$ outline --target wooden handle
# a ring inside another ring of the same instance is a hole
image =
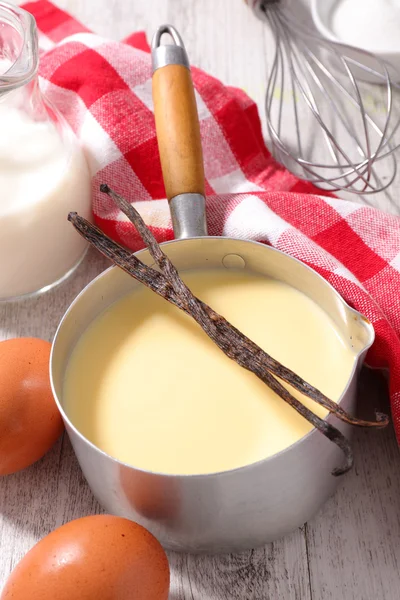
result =
[[[205,196],[204,185],[204,168],[199,123],[196,103],[190,70],[186,67],[178,64],[169,64],[154,71],[152,85],[155,119],[159,150],[165,187],[168,200],[180,194],[195,193]]]

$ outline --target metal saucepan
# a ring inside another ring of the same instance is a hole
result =
[[[342,461],[341,451],[317,430],[313,430],[299,441],[278,454],[252,465],[217,474],[188,476],[146,472],[112,458],[97,448],[80,433],[64,412],[62,388],[67,364],[73,348],[89,324],[104,310],[139,284],[118,268],[111,267],[90,283],[71,304],[60,324],[53,343],[50,368],[53,391],[82,470],[95,496],[107,511],[139,522],[151,531],[169,549],[193,552],[225,552],[253,548],[280,537],[302,525],[313,516],[334,491],[337,483],[330,471]],[[240,267],[286,282],[308,295],[333,319],[343,336],[351,339],[357,353],[357,361],[339,402],[346,411],[354,412],[358,373],[366,353],[374,339],[373,327],[364,317],[348,306],[336,291],[316,272],[291,257],[260,243],[220,237],[208,237],[206,227],[202,153],[196,105],[187,55],[178,33],[169,25],[157,30],[152,47],[154,108],[163,174],[177,240],[163,244],[163,249],[179,270]],[[164,31],[171,34],[175,44],[163,46],[159,42]],[[153,262],[146,249],[136,253],[146,265]],[[349,428],[330,415],[329,420],[346,433]]]

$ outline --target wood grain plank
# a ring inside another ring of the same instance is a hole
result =
[[[400,597],[399,582],[399,502],[400,493],[398,449],[392,431],[382,433],[358,432],[355,439],[356,469],[342,483],[339,491],[307,526],[284,539],[259,550],[238,555],[213,557],[170,554],[172,577],[171,600],[224,600],[229,599],[270,600],[396,600]],[[100,35],[120,39],[135,30],[144,29],[150,38],[159,23],[168,21],[177,26],[182,33],[192,62],[225,82],[242,88],[257,101],[262,118],[266,78],[273,54],[273,40],[269,29],[255,18],[242,0],[154,0],[123,2],[116,0],[55,0],[58,5],[69,11]],[[69,442],[65,437],[35,466],[16,475],[0,479],[0,588],[14,565],[38,539],[59,525],[73,518],[101,511],[83,478]],[[23,335],[32,335],[51,340],[60,318],[71,301],[84,285],[107,265],[94,252],[90,254],[69,282],[40,298],[11,305],[0,305],[0,339]],[[398,212],[397,197],[400,185],[397,179],[387,196],[379,195],[362,200],[392,212]]]
[[[313,600],[398,600],[400,596],[400,484],[399,451],[393,428],[382,431],[371,432],[358,430],[355,436],[355,469],[342,481],[337,493],[311,522],[307,524],[306,531]],[[359,400],[377,407],[386,395],[386,390],[375,374],[364,370]]]
[[[262,106],[264,97],[266,82],[266,67],[263,34],[264,25],[253,14],[243,0],[203,0],[199,2],[191,0],[168,0],[168,20],[176,26],[183,36],[191,63],[220,79],[226,84],[241,88]]]
[[[60,525],[76,517],[94,513],[101,510],[84,479],[67,437],[63,436],[46,456],[33,466],[14,475],[0,478],[0,590],[3,586],[10,571],[36,541]],[[62,316],[73,299],[86,284],[110,264],[95,252],[90,250],[78,269],[66,282],[42,296],[14,303],[0,304],[0,340],[12,337],[31,336],[51,340]]]
[[[201,600],[206,598],[210,600],[274,600],[281,597],[287,600],[311,600],[308,576],[307,559],[304,531],[300,529],[282,540],[269,544],[263,548],[235,555],[213,556],[203,556],[169,554],[172,570],[171,600]]]
[[[127,1],[113,0],[56,0],[56,4],[72,14],[94,32],[102,36],[117,40],[121,40],[136,31],[145,31],[150,39],[156,28],[167,20],[168,1],[164,0]]]
[[[92,494],[83,476],[67,437],[63,436],[46,456],[33,466],[17,474],[2,478],[0,484],[0,592],[13,567],[37,541],[65,522],[84,515],[95,514],[102,511]]]

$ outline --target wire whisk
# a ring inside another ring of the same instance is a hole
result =
[[[398,85],[392,82],[386,63],[368,52],[323,39],[310,29],[294,21],[289,10],[291,0],[248,0],[256,15],[269,24],[275,39],[275,52],[268,78],[265,104],[267,131],[274,156],[292,172],[321,188],[333,191],[343,190],[357,194],[373,194],[387,189],[396,177],[397,167],[394,152],[399,146],[394,139],[400,123],[393,115],[393,106]],[[365,77],[378,79],[380,85],[365,84]],[[376,168],[379,163],[379,176]]]

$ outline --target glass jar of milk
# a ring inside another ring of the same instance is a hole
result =
[[[84,256],[87,246],[67,220],[69,211],[76,211],[87,218],[91,216],[90,176],[84,156],[73,133],[54,107],[48,103],[39,90],[37,73],[38,63],[38,50],[36,25],[32,16],[27,12],[0,0],[0,300],[10,300],[44,291],[57,284],[71,273]]]

